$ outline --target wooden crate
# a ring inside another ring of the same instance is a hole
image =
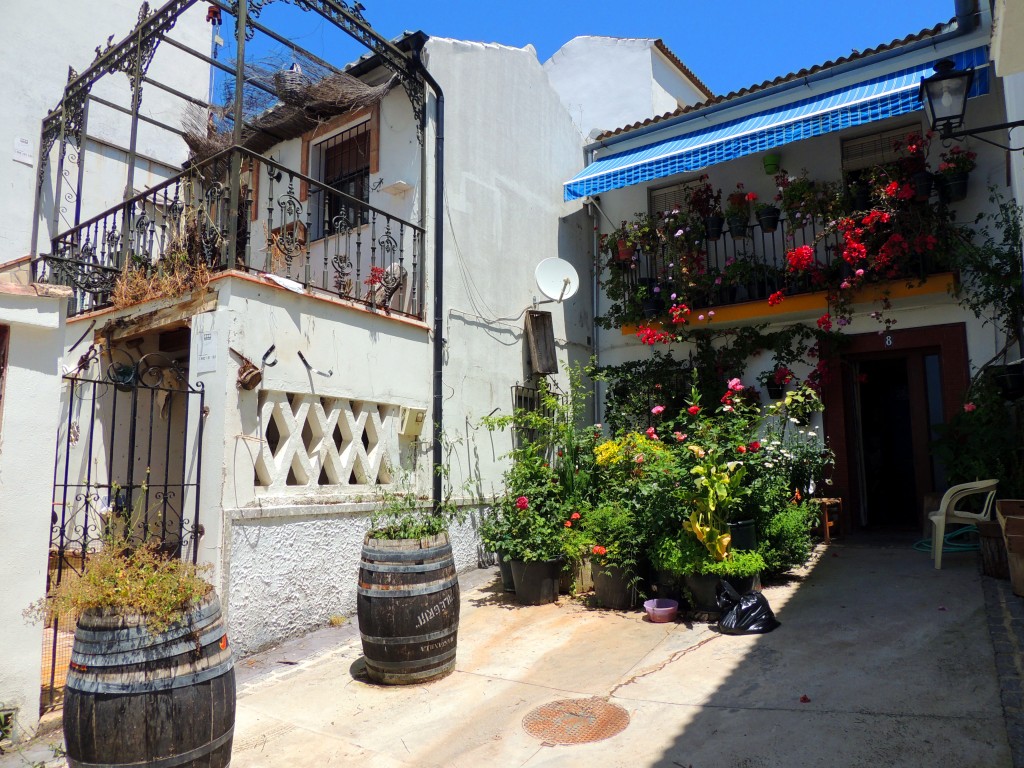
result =
[[[1011,585],[1014,593],[1019,596],[1024,596],[1024,500],[1008,499],[1001,499],[996,501],[996,515],[1003,533],[1006,546]]]

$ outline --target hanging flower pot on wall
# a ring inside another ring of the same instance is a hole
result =
[[[737,216],[729,217],[729,230],[733,239],[741,239],[747,236],[748,222],[747,217]]]
[[[763,232],[772,233],[777,229],[780,217],[780,210],[775,206],[770,205],[759,208],[756,212],[756,217]]]
[[[943,174],[937,177],[936,180],[941,200],[946,203],[963,201],[966,198],[968,190],[968,184],[969,174],[966,172],[957,172],[955,173]]]
[[[724,223],[724,218],[718,214],[713,214],[708,216],[705,222],[707,240],[712,241],[716,241],[720,239],[722,234]]]
[[[626,239],[622,238],[617,241],[617,259],[623,262],[627,262],[631,260],[633,255],[633,250]]]
[[[915,195],[914,199],[919,202],[926,202],[930,197],[933,184],[933,177],[931,173],[926,171],[920,171],[913,174],[911,179],[915,191]]]
[[[769,153],[764,156],[763,161],[764,172],[769,175],[773,175],[779,171],[781,158],[778,153]]]

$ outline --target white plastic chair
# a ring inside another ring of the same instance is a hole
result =
[[[943,549],[945,529],[947,522],[953,523],[974,524],[978,522],[991,520],[991,513],[996,494],[998,480],[991,479],[961,484],[949,488],[943,496],[938,510],[929,513],[929,518],[933,525],[932,550],[934,557],[934,567],[940,570]],[[981,512],[973,512],[957,508],[957,504],[967,497],[987,493]]]

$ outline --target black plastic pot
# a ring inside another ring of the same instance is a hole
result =
[[[497,562],[501,577],[503,590],[506,592],[515,592],[515,587],[512,573],[511,562],[503,558],[501,553],[497,553]]]
[[[930,197],[934,180],[932,174],[926,171],[920,171],[912,175],[912,182],[915,192],[915,200],[919,202],[926,202]]]
[[[765,382],[765,388],[770,398],[775,399],[781,399],[784,394],[784,385],[776,382],[772,379]]]
[[[756,548],[757,544],[755,521],[751,519],[727,523],[732,537],[731,542],[731,548],[734,550],[752,550]]]
[[[635,606],[635,591],[630,585],[630,576],[625,570],[617,566],[595,566],[593,575],[595,596],[599,604],[603,607],[619,610],[625,610]]]
[[[562,559],[528,562],[513,560],[511,565],[517,603],[527,605],[539,605],[557,602],[559,591],[559,581],[563,563]]]
[[[940,195],[940,199],[944,202],[958,202],[963,200],[967,197],[969,175],[965,172],[941,175],[936,178]]]
[[[746,237],[748,228],[748,217],[735,216],[728,219],[730,235],[735,239],[742,239]]]
[[[989,367],[993,381],[1005,399],[1016,400],[1024,396],[1024,360],[1016,363]]]
[[[724,219],[721,215],[713,214],[705,219],[706,236],[709,241],[716,241],[720,239],[722,234],[724,223]]]
[[[756,217],[762,230],[767,233],[773,233],[777,229],[780,217],[780,212],[778,208],[774,206],[768,206],[757,210]]]

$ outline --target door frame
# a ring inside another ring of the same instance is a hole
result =
[[[937,352],[939,356],[943,420],[947,422],[953,418],[965,397],[970,381],[966,328],[965,323],[950,323],[910,329],[890,329],[882,332],[848,335],[837,360],[842,370],[855,360],[920,355]],[[852,441],[858,438],[860,426],[855,412],[847,412],[847,404],[857,394],[849,388],[856,385],[849,376],[832,374],[822,388],[824,432],[835,455],[832,494],[844,500],[840,527],[844,532],[860,529],[861,490],[858,486]],[[924,495],[933,491],[930,472],[922,469],[929,466],[928,444],[915,434],[914,443],[918,506],[920,510]],[[923,392],[920,368],[908,366],[908,385]],[[912,402],[912,407],[924,411],[926,404]],[[923,418],[927,424],[926,414],[918,414],[917,418]]]

